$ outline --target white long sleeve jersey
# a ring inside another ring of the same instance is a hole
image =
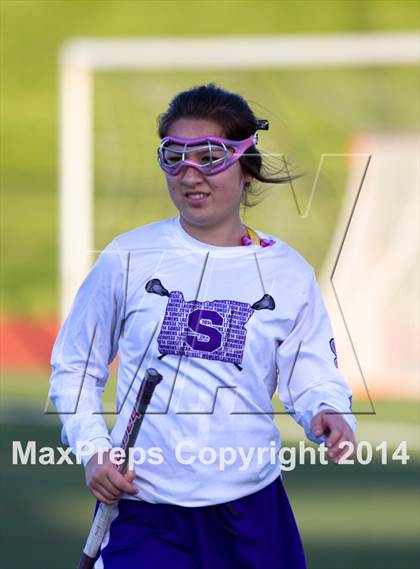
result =
[[[248,495],[266,486],[280,474],[280,463],[272,460],[274,448],[280,450],[280,435],[275,425],[271,400],[276,388],[285,407],[303,427],[309,439],[320,442],[311,432],[310,423],[315,413],[326,407],[345,413],[344,417],[354,430],[355,421],[351,412],[351,392],[336,367],[335,348],[330,324],[311,266],[294,250],[277,238],[258,231],[259,236],[276,240],[274,245],[263,248],[256,245],[232,247],[211,246],[194,239],[184,230],[177,217],[140,227],[117,237],[105,248],[79,290],[53,348],[50,396],[63,422],[62,440],[76,452],[78,441],[90,441],[93,451],[83,459],[85,464],[98,448],[119,447],[145,370],[152,366],[162,374],[163,380],[157,387],[137,440],[136,477],[137,495],[124,497],[159,503],[199,506],[221,503]],[[109,366],[118,353],[117,411],[115,425],[110,434],[102,414],[102,394],[109,375]],[[269,447],[270,452],[256,451]]]

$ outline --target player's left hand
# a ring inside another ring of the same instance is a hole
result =
[[[330,410],[326,409],[316,414],[312,419],[311,426],[312,432],[318,437],[325,435],[327,436],[326,446],[328,447],[328,454],[334,463],[338,463],[343,454],[348,451],[347,445],[341,448],[339,446],[341,442],[348,441],[352,443],[354,448],[356,444],[353,432],[346,420],[339,414],[332,412]]]

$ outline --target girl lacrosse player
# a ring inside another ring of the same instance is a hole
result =
[[[351,413],[351,394],[337,368],[334,342],[329,321],[311,266],[279,238],[246,226],[241,220],[240,208],[249,204],[254,180],[264,183],[290,182],[290,176],[269,176],[258,148],[258,132],[268,128],[268,121],[258,120],[243,97],[209,84],[177,94],[159,120],[158,161],[179,216],[134,229],[115,238],[102,253],[80,289],[53,349],[50,395],[63,419],[63,440],[77,454],[81,441],[88,489],[100,501],[118,505],[96,561],[96,569],[158,568],[185,569],[304,569],[305,559],[299,534],[282,482],[279,458],[280,437],[274,422],[271,400],[276,388],[286,409],[304,429],[307,437],[314,442],[326,441],[330,458],[337,463],[343,451],[338,445],[343,441],[353,441],[354,419]],[[164,377],[155,392],[138,439],[130,470],[123,476],[114,466],[109,450],[120,445],[144,370],[154,367]],[[116,424],[110,434],[101,413],[101,397],[108,375],[108,366],[119,352]]]

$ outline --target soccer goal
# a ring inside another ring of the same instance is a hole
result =
[[[88,271],[97,252],[117,233],[177,212],[170,210],[158,190],[155,143],[147,133],[155,131],[156,114],[163,111],[171,97],[180,90],[197,83],[215,81],[240,92],[249,100],[265,105],[257,110],[262,118],[269,118],[276,128],[264,134],[263,146],[274,154],[283,147],[292,152],[306,144],[300,163],[314,162],[313,170],[306,178],[307,190],[296,187],[287,192],[274,192],[250,215],[256,226],[279,235],[298,249],[322,272],[325,296],[337,303],[330,280],[333,267],[355,196],[349,189],[350,177],[360,176],[367,158],[372,154],[369,136],[361,146],[355,144],[378,108],[385,123],[395,131],[406,131],[412,119],[407,110],[410,95],[405,87],[412,80],[420,57],[418,34],[403,32],[312,36],[244,37],[215,38],[75,39],[63,46],[60,55],[60,232],[60,315],[65,317],[78,287]],[[383,100],[388,86],[401,78],[401,86],[392,101]],[[356,374],[353,349],[349,345],[349,356],[342,356],[343,366],[353,358],[351,373]],[[363,116],[351,105],[358,96],[368,115]],[[355,348],[360,349],[349,321],[348,330]],[[334,327],[342,325],[342,315],[334,311]],[[345,244],[354,244],[355,236],[349,233]],[[347,155],[359,155],[359,161],[351,163]],[[335,275],[342,271],[343,253]],[[336,291],[346,299],[346,292],[338,287]],[[371,369],[364,358],[359,363]],[[324,109],[319,115],[316,104]],[[365,389],[359,377],[360,391]],[[343,305],[344,315],[349,308]]]
[[[72,298],[91,264],[95,247],[93,240],[93,99],[93,79],[95,73],[155,70],[168,71],[191,69],[211,71],[217,69],[237,71],[241,70],[291,68],[317,68],[351,66],[374,66],[416,63],[419,59],[417,34],[395,33],[391,34],[375,34],[315,36],[213,38],[159,38],[123,40],[90,38],[74,40],[64,46],[60,54],[60,286],[61,316],[67,314]]]

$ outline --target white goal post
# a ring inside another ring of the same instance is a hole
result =
[[[72,40],[61,49],[59,62],[60,116],[60,131],[59,202],[60,314],[62,319],[66,316],[76,291],[91,266],[93,251],[93,172],[92,75],[97,71],[163,70],[245,70],[291,68],[350,66],[372,66],[400,64],[414,64],[420,61],[419,37],[416,32],[380,33],[325,35],[254,36],[246,37],[117,39],[99,39],[89,38]],[[224,55],[215,59],[215,53]]]

